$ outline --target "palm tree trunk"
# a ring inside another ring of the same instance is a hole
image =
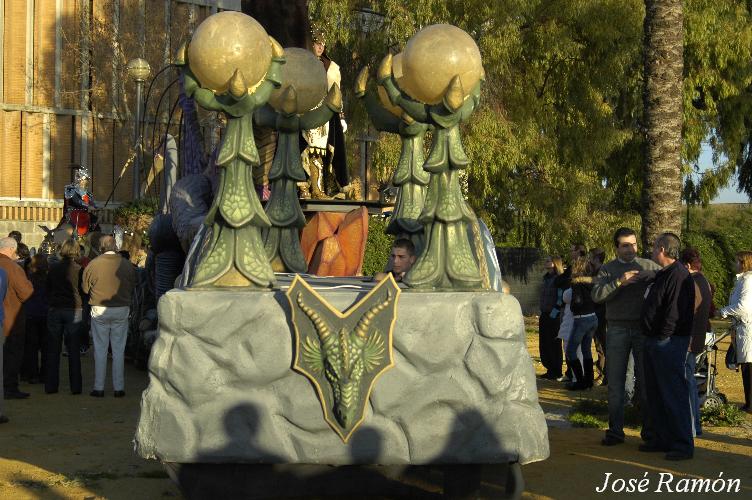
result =
[[[681,199],[682,189],[681,156],[683,114],[682,101],[683,66],[683,11],[682,0],[645,0],[646,11],[644,23],[644,79],[643,97],[645,130],[644,153],[644,181],[642,191],[642,241],[644,250],[648,252],[659,233],[668,231],[681,234]]]

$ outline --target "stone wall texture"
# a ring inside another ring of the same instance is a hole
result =
[[[304,376],[292,370],[294,336],[289,320],[289,306],[283,291],[171,291],[164,295],[159,304],[159,336],[153,347],[149,364],[150,384],[142,396],[140,420],[135,439],[137,452],[143,457],[183,463],[403,464],[533,462],[549,457],[546,421],[538,402],[534,370],[525,345],[523,318],[516,298],[493,292],[406,292],[400,295],[393,337],[395,366],[380,376],[373,388],[364,421],[345,445],[325,421],[314,388]],[[334,306],[344,311],[366,292],[341,290],[318,290]]]

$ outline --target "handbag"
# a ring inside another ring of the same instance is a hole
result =
[[[726,351],[725,361],[726,367],[731,370],[738,371],[737,364],[737,357],[736,353],[735,344],[732,342],[729,346],[727,353]]]

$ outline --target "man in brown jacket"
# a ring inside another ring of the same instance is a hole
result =
[[[103,398],[106,373],[108,344],[112,349],[112,380],[115,398],[125,396],[124,385],[124,353],[128,331],[128,320],[132,294],[136,281],[136,276],[134,266],[117,253],[115,239],[111,236],[103,236],[100,240],[100,255],[88,264],[83,273],[82,288],[84,293],[88,294],[91,307],[91,330],[94,344],[95,376],[94,386],[90,396]]]
[[[29,393],[19,391],[19,373],[22,361],[25,341],[25,317],[22,310],[22,304],[33,294],[33,286],[26,276],[22,268],[17,263],[17,242],[13,237],[0,238],[0,267],[7,273],[8,285],[7,292],[3,304],[4,311],[3,332],[5,339],[5,343],[3,351],[3,385],[5,399],[23,399],[29,397]]]

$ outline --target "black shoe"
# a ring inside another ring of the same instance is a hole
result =
[[[7,399],[25,399],[29,398],[30,395],[31,394],[17,390],[16,391],[6,392],[4,394],[4,398]]]
[[[682,452],[674,451],[669,451],[665,456],[665,460],[676,461],[688,460],[693,458],[693,454],[687,454]]]
[[[638,450],[641,452],[645,452],[649,453],[656,452],[669,452],[668,448],[661,446],[648,443],[643,443],[638,446]]]
[[[71,391],[71,394],[74,395],[79,395],[83,392],[80,390],[76,390],[78,391]]]
[[[612,446],[619,445],[624,443],[624,440],[608,435],[601,440],[601,445],[606,446]]]
[[[58,393],[58,391],[57,389],[53,390],[46,390],[45,388],[45,393],[48,394],[54,394]]]
[[[93,390],[89,393],[91,397],[102,398],[104,397],[104,391],[102,390]]]
[[[0,424],[8,423],[9,421],[8,417],[3,415],[0,415]]]
[[[116,398],[120,398],[125,397],[125,391],[114,391],[114,397]]]

